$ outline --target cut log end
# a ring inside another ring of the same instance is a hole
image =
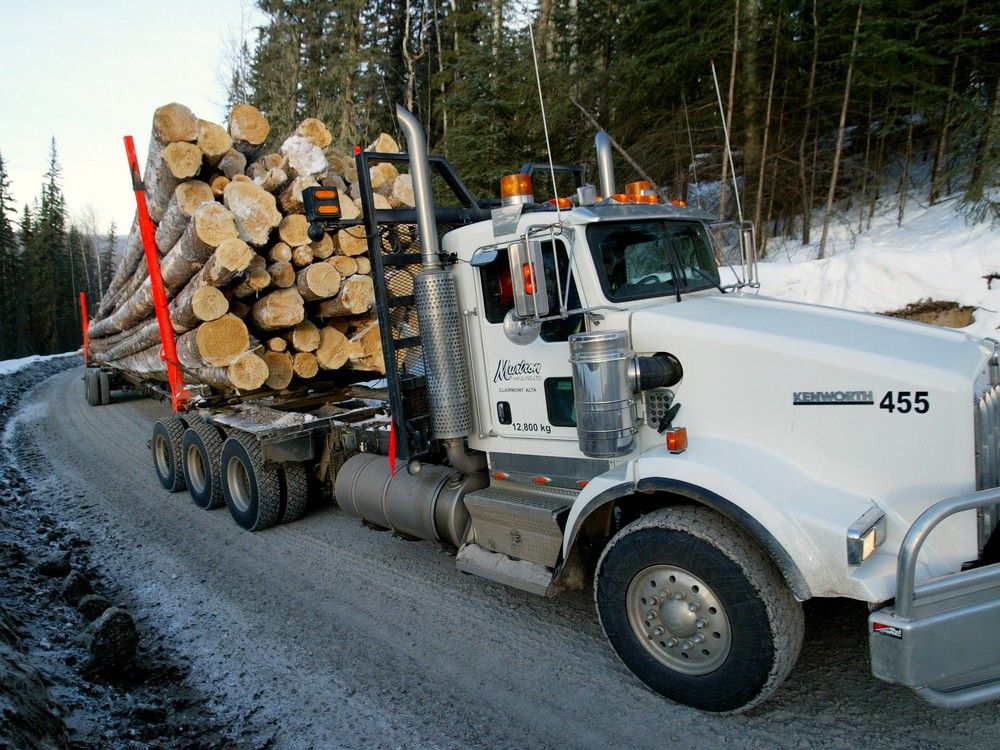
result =
[[[205,286],[196,290],[192,296],[191,303],[191,308],[195,317],[202,321],[213,321],[225,315],[229,309],[229,302],[221,290],[211,286]]]
[[[259,356],[249,351],[240,355],[227,369],[227,375],[234,388],[245,391],[252,391],[261,388],[268,379],[270,372],[267,362]]]
[[[291,381],[294,374],[292,357],[286,352],[278,352],[270,351],[262,355],[268,370],[268,375],[264,385],[273,390],[281,390],[287,388]]]

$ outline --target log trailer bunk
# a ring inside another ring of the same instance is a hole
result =
[[[178,415],[155,423],[151,445],[156,473],[167,491],[187,489],[200,508],[228,506],[238,525],[254,531],[301,516],[310,486],[332,487],[340,509],[371,524],[452,547],[460,570],[545,596],[593,582],[598,616],[612,647],[638,678],[669,699],[708,711],[744,711],[772,694],[794,665],[803,637],[802,601],[817,595],[868,601],[871,667],[878,678],[909,687],[936,706],[959,707],[1000,698],[1000,533],[1000,366],[996,341],[877,316],[777,301],[720,285],[708,230],[712,216],[641,194],[617,194],[607,135],[597,137],[601,200],[576,171],[577,195],[572,204],[536,204],[523,174],[502,180],[503,206],[477,201],[442,157],[427,156],[424,134],[412,114],[397,108],[409,154],[357,153],[356,161],[387,374],[384,390],[359,386],[229,400],[198,387],[171,393]],[[416,209],[375,210],[368,168],[381,160],[410,164]],[[93,368],[86,371],[88,402],[104,404],[119,383],[167,393],[157,384],[122,382],[120,373]],[[315,189],[306,197],[309,220],[331,228],[335,191]],[[396,293],[389,268],[414,271],[414,293]],[[458,205],[435,208],[435,193]]]

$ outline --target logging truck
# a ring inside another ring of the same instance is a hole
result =
[[[964,706],[1000,698],[1000,367],[998,342],[891,318],[768,299],[751,284],[722,285],[711,215],[675,202],[664,202],[643,183],[618,193],[607,134],[596,137],[599,186],[587,185],[582,170],[567,168],[577,187],[571,198],[535,201],[528,167],[501,180],[501,200],[477,200],[443,157],[428,155],[421,126],[407,110],[396,109],[407,153],[356,152],[358,216],[347,218],[344,184],[309,186],[302,192],[310,240],[341,231],[360,239],[371,274],[384,381],[357,367],[336,386],[222,398],[208,385],[188,385],[188,410],[155,423],[150,444],[155,472],[166,491],[184,490],[204,510],[227,506],[238,526],[254,531],[300,518],[310,496],[327,489],[343,513],[411,538],[431,540],[453,549],[458,570],[546,597],[592,585],[599,621],[615,653],[643,683],[672,701],[712,712],[743,712],[771,695],[794,667],[803,639],[803,602],[813,597],[842,597],[868,602],[871,668],[877,678],[911,688],[937,707]],[[371,181],[385,162],[408,169],[415,206],[383,206]],[[117,384],[164,389],[106,364],[85,371],[89,402],[106,403]],[[747,282],[755,279],[752,230],[741,231]]]

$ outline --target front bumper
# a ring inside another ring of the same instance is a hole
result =
[[[918,556],[925,539],[941,521],[954,514],[1000,503],[1000,487],[943,500],[923,513],[912,526],[903,541],[898,558],[896,598],[893,604],[869,616],[869,642],[873,675],[883,680],[911,688],[927,701],[940,707],[957,708],[1000,699],[1000,564],[985,565],[916,584],[915,571]]]

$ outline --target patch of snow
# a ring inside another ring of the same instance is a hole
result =
[[[7,376],[15,373],[37,362],[49,361],[67,357],[76,356],[80,356],[80,351],[49,355],[34,355],[18,359],[4,360],[0,362],[0,376]]]
[[[990,290],[984,277],[1000,271],[1000,230],[985,224],[967,225],[955,202],[950,200],[925,208],[914,201],[908,206],[903,226],[897,226],[894,209],[874,218],[871,229],[859,235],[844,223],[832,225],[825,258],[817,261],[818,243],[803,246],[794,238],[776,238],[768,242],[768,261],[759,263],[760,294],[778,298],[869,312],[890,312],[925,299],[952,301],[976,308],[973,324],[962,330],[973,335],[998,337],[1000,325],[1000,281],[994,281]],[[721,270],[728,284],[729,270]],[[818,225],[814,236],[821,234]]]

